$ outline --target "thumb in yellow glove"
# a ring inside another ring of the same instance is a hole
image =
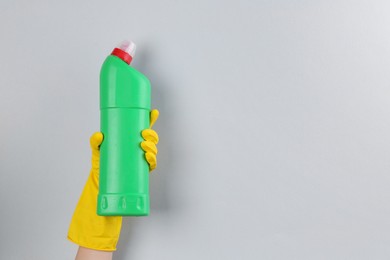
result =
[[[67,236],[69,240],[83,247],[97,250],[108,251],[114,251],[118,242],[122,223],[122,217],[118,216],[97,216],[97,200],[99,180],[100,154],[99,148],[103,140],[103,133],[97,132],[91,136],[90,141],[92,152],[92,167],[88,178],[72,218]],[[159,116],[158,110],[152,110],[150,116],[150,128],[142,131],[142,135],[145,140],[140,144],[145,153],[145,157],[149,165],[151,171],[156,168],[157,164],[156,156],[157,152],[158,134],[151,128]]]

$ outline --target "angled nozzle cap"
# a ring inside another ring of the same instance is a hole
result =
[[[134,57],[136,49],[136,44],[134,42],[127,40],[126,40],[119,44],[117,48],[118,48],[129,54],[130,56]]]
[[[132,41],[126,40],[125,40],[114,49],[111,54],[118,57],[124,61],[128,64],[130,64],[135,54],[136,46]]]

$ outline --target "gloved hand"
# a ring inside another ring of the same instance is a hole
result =
[[[69,240],[83,247],[97,250],[108,251],[115,251],[119,237],[122,223],[122,217],[118,216],[97,216],[97,200],[99,180],[100,153],[99,149],[103,139],[103,133],[97,132],[91,136],[90,141],[92,152],[92,166],[89,177],[86,183],[72,218],[67,236]],[[145,141],[140,144],[145,153],[145,157],[149,165],[151,171],[156,168],[157,164],[156,156],[157,152],[158,134],[151,128],[160,114],[157,109],[151,111],[150,118],[150,128],[143,130],[141,134]]]

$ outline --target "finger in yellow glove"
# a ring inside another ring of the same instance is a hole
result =
[[[150,128],[142,131],[142,137],[143,137],[145,141],[141,142],[141,146],[144,151],[145,151],[145,157],[149,165],[150,172],[151,171],[152,171],[156,168],[157,164],[157,160],[156,156],[158,151],[156,146],[159,140],[158,133],[151,129],[154,124],[158,118],[159,116],[159,110],[155,109],[151,111],[150,116]]]
[[[99,148],[103,140],[103,133],[97,132],[91,136],[90,141],[92,152],[92,167],[87,181],[72,218],[68,233],[68,239],[73,242],[83,247],[105,251],[114,251],[118,242],[122,223],[122,217],[118,216],[97,216],[97,200],[99,180],[100,154]],[[158,134],[151,128],[159,116],[158,110],[152,110],[150,116],[150,128],[142,131],[142,135],[145,140],[140,144],[145,153],[145,157],[149,165],[151,171],[156,168],[157,162],[156,156],[157,152]]]

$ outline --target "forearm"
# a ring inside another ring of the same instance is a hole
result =
[[[101,251],[90,249],[83,247],[80,246],[77,253],[75,260],[112,260],[112,258],[113,252],[109,251]]]

